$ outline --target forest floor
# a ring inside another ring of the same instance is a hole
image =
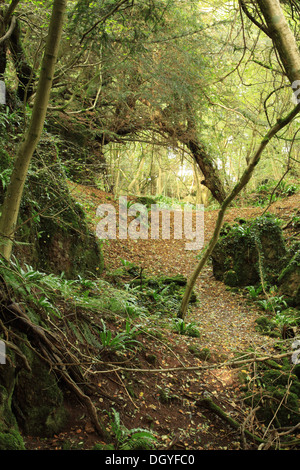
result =
[[[207,450],[224,450],[257,449],[258,443],[244,436],[243,427],[262,438],[265,430],[255,419],[253,414],[243,403],[242,385],[239,376],[241,369],[223,365],[238,353],[247,353],[250,348],[261,354],[274,354],[274,339],[259,334],[255,327],[255,319],[263,313],[254,303],[249,302],[244,290],[233,291],[213,277],[210,262],[198,278],[195,289],[199,301],[189,308],[186,321],[196,323],[201,337],[192,337],[176,334],[162,323],[154,325],[163,335],[159,337],[142,336],[143,350],[130,360],[137,371],[130,373],[101,374],[97,376],[99,392],[94,398],[104,411],[114,407],[120,414],[121,421],[129,429],[139,427],[151,429],[157,438],[157,448],[186,451]],[[186,250],[186,240],[161,240],[122,240],[118,239],[103,244],[105,263],[104,278],[121,266],[121,260],[128,260],[141,268],[146,275],[171,275],[182,274],[188,277],[198,262],[196,250]],[[30,449],[45,449],[58,450],[64,448],[89,449],[101,441],[83,408],[76,400],[71,399],[68,405],[72,411],[73,419],[71,426],[64,432],[51,439],[26,438],[26,446]],[[118,203],[113,196],[97,189],[71,184],[72,195],[83,205],[94,231],[97,222],[96,209],[100,204],[109,203],[114,205],[118,214]],[[300,193],[275,202],[268,210],[287,222],[299,207]],[[225,216],[225,221],[232,223],[238,218],[248,219],[263,214],[263,207],[230,207]],[[209,397],[232,418],[241,424],[241,429],[234,429],[226,421],[204,406],[201,400],[205,395]],[[205,244],[209,241],[213,232],[218,210],[205,210],[204,217]],[[210,349],[211,355],[206,361],[191,354],[191,346]]]

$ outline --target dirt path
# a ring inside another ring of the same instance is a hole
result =
[[[228,290],[224,284],[214,279],[211,267],[209,263],[199,277],[196,284],[195,289],[199,300],[198,304],[189,310],[187,320],[195,321],[201,332],[201,341],[202,347],[206,347],[228,355],[237,350],[243,350],[249,347],[262,347],[266,352],[273,342],[256,333],[254,320],[261,314],[253,305],[247,304],[244,296]],[[196,266],[198,251],[185,249],[187,242],[184,238],[180,240],[149,239],[145,240],[111,240],[103,245],[103,250],[105,262],[105,273],[121,267],[121,260],[127,260],[143,268],[145,272],[151,275],[174,275],[180,273],[188,277]],[[113,196],[93,188],[88,188],[78,185],[72,186],[75,197],[82,198],[89,209],[92,220],[96,223],[94,218],[97,206],[102,203],[113,203],[118,214],[118,204],[113,201]],[[299,207],[300,195],[296,195],[274,203],[268,211],[287,221],[291,216],[294,210]],[[264,210],[259,207],[245,207],[243,208],[232,208],[227,211],[224,221],[234,223],[235,219],[241,218],[245,219],[261,215]],[[204,218],[204,243],[208,242],[213,232],[218,211],[205,211]],[[172,217],[171,219],[171,239],[173,234]]]

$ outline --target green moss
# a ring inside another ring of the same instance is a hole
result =
[[[66,422],[68,417],[64,405],[64,401],[62,392],[58,386],[57,380],[54,375],[44,363],[37,357],[35,353],[25,346],[23,348],[31,368],[31,372],[24,370],[20,371],[13,396],[13,406],[16,418],[21,429],[27,434],[35,436],[48,437],[60,431]]]
[[[5,366],[5,374],[1,374],[1,381],[7,382],[7,388],[0,384],[0,450],[24,450],[25,448],[23,440],[19,432],[17,423],[14,415],[11,408],[11,404],[12,394],[14,386],[14,373],[10,374],[10,380],[8,381],[8,377],[7,370],[14,372],[12,367]]]
[[[12,427],[17,425],[15,418],[11,409],[11,400],[12,396],[4,386],[0,386],[0,429],[3,429],[3,425],[5,425],[5,429],[7,427]]]
[[[280,288],[281,293],[285,294],[292,299],[295,306],[300,306],[300,249],[292,258],[287,265],[280,274],[278,281]]]
[[[281,230],[278,220],[268,215],[244,222],[231,226],[224,224],[221,232],[221,236],[212,254],[213,273],[216,279],[223,281],[232,286],[245,286],[258,284],[262,275],[264,279],[272,284],[278,278],[278,271],[284,264],[285,257],[287,252]]]
[[[228,270],[230,271],[226,271],[224,275],[224,279],[223,279],[225,284],[231,287],[235,287],[238,286],[238,277],[235,271],[233,270]]]
[[[268,370],[264,372],[263,376],[263,380],[266,387],[284,387],[287,389],[289,386],[289,390],[296,394],[299,394],[300,399],[300,383],[295,375],[281,370],[277,370],[271,369],[273,370]]]
[[[10,429],[10,430],[3,432],[0,431],[0,450],[25,450],[25,445],[21,435],[18,431],[14,429]]]
[[[21,228],[17,234],[17,240],[23,244],[15,249],[15,254],[23,259],[36,269],[57,274],[64,272],[67,278],[76,278],[78,274],[85,276],[98,276],[103,270],[104,264],[101,245],[95,234],[90,231],[85,214],[80,205],[73,200],[68,188],[64,171],[60,162],[53,153],[53,148],[48,144],[49,155],[42,154],[42,158],[34,159],[29,177],[27,181],[21,206],[19,224]],[[57,163],[53,165],[55,158]]]

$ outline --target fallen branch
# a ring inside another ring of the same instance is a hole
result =
[[[111,373],[121,371],[131,372],[152,373],[161,373],[172,372],[185,371],[189,372],[227,367],[234,366],[234,367],[248,364],[252,364],[258,362],[266,362],[270,360],[274,360],[274,361],[282,359],[282,358],[292,356],[293,351],[285,353],[271,356],[257,357],[254,353],[254,357],[248,358],[249,359],[235,360],[227,361],[219,364],[215,364],[194,366],[182,366],[166,368],[144,369],[135,368],[131,368],[123,366],[119,366],[115,367],[114,363],[106,363],[107,366],[112,366],[113,368],[105,370],[95,371],[91,371],[91,374],[100,374]],[[94,363],[95,368],[98,363]]]
[[[202,406],[213,412],[226,422],[232,427],[237,430],[241,430],[242,427],[240,423],[236,421],[231,417],[220,407],[210,398],[206,397],[204,397],[196,402],[197,406]],[[264,440],[245,429],[244,428],[243,433],[246,437],[255,441],[256,442],[260,443],[260,444],[265,442]]]

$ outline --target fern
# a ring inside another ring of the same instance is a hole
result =
[[[111,423],[111,427],[113,435],[115,442],[114,448],[117,450],[134,450],[141,449],[147,450],[154,447],[153,446],[156,439],[152,432],[148,430],[141,428],[137,428],[129,429],[121,423],[120,416],[118,412],[112,407],[112,413],[110,413]]]

